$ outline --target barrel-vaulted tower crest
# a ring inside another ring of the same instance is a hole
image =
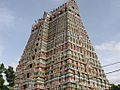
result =
[[[109,83],[99,61],[95,51],[81,20],[79,12],[79,9],[75,0],[70,0],[64,4],[56,9],[50,12],[44,12],[43,18],[42,18],[38,20],[33,24],[31,34],[18,65],[16,69],[16,71],[15,90],[109,90]]]
[[[71,9],[72,10],[77,14],[79,14],[79,8],[76,2],[76,0],[69,0],[67,8]]]

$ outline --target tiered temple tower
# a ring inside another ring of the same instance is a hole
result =
[[[70,0],[64,4],[56,9],[50,12],[49,13],[45,12],[42,19],[39,19],[34,25],[33,23],[31,34],[23,53],[23,54],[16,69],[16,71],[15,90],[109,90],[109,83],[99,61],[95,51],[87,33],[84,27],[79,13],[79,9],[75,0]]]

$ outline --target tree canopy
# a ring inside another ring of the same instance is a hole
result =
[[[13,67],[9,66],[7,67],[9,68],[5,68],[4,64],[0,64],[0,90],[11,90],[9,89],[13,88],[14,85],[15,73],[13,69]],[[5,78],[3,77],[6,77],[6,81],[8,82],[8,85],[5,85],[5,79],[4,81]]]
[[[117,85],[111,84],[111,89],[109,90],[120,90],[120,84]]]

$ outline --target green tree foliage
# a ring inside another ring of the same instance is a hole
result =
[[[0,90],[12,90],[8,88],[13,88],[14,85],[15,73],[13,69],[14,68],[10,66],[7,68],[4,67],[4,64],[0,64]],[[5,81],[3,77],[3,74],[5,74],[6,79],[8,83],[8,85],[4,85]]]
[[[9,84],[8,86],[13,87],[14,85],[15,73],[13,69],[13,67],[9,66],[8,69],[5,70],[6,79]]]
[[[5,80],[3,79],[3,75],[2,75],[4,71],[4,64],[0,64],[0,90],[3,90],[1,89],[5,86],[4,85]]]
[[[0,76],[3,72],[4,74],[5,67],[4,69],[4,64],[0,64]]]
[[[4,80],[2,75],[0,75],[0,87],[1,89],[0,90],[3,88],[5,80],[4,82]]]
[[[116,85],[112,84],[111,87],[111,89],[109,90],[120,90],[120,84]]]

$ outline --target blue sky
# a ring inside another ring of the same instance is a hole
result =
[[[63,3],[67,1],[68,0],[0,0],[0,63],[5,63],[7,67],[9,65],[16,67],[21,56],[28,39],[31,31],[31,27],[34,22],[34,20],[41,18],[44,11],[50,11]],[[104,65],[111,63],[120,61],[120,11],[120,0],[77,0],[80,10],[80,14],[82,18],[83,22],[91,40],[97,52],[99,58],[103,66]],[[111,83],[120,83],[120,75],[119,77],[120,72],[118,72],[111,74],[107,75]],[[116,65],[104,68],[106,73],[107,72],[120,68],[119,64],[117,65]]]

